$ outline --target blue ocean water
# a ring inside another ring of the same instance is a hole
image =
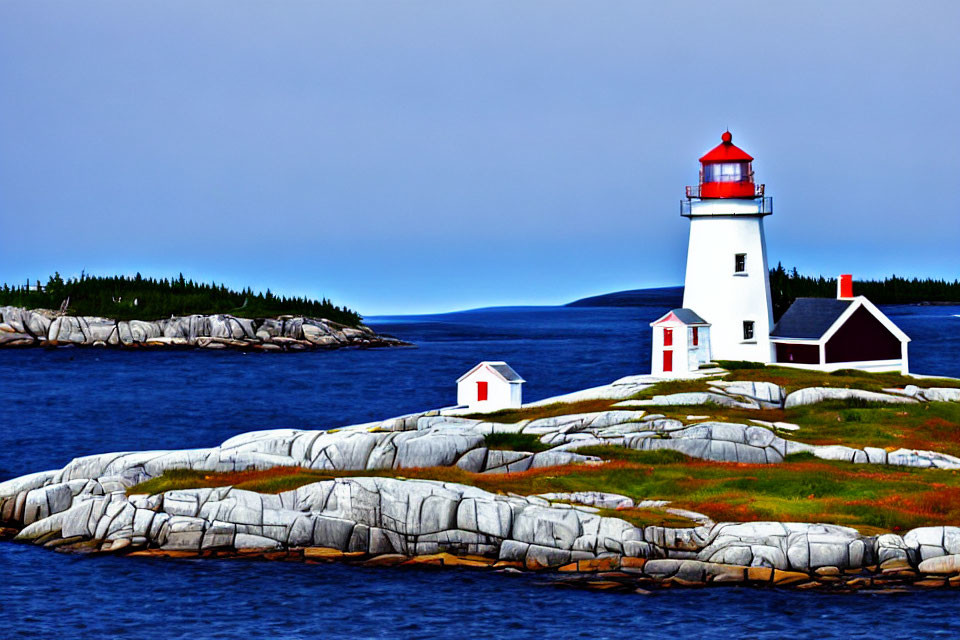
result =
[[[171,638],[269,637],[274,638],[580,638],[679,636],[764,638],[801,637],[960,637],[957,599],[950,593],[831,596],[733,588],[662,592],[647,596],[586,592],[545,586],[534,576],[517,577],[460,571],[401,570],[243,561],[168,560],[71,556],[5,543],[0,548],[0,638],[126,638],[132,636]],[[441,315],[369,318],[371,326],[416,343],[416,348],[278,354],[188,351],[138,352],[71,349],[0,351],[0,480],[65,464],[74,456],[109,451],[212,446],[238,432],[277,427],[322,428],[373,420],[455,402],[455,379],[479,359],[507,359],[527,381],[524,398],[532,400],[605,382],[649,369],[649,323],[665,309],[657,299],[646,306],[613,308],[526,307],[489,309]],[[912,337],[912,370],[960,377],[960,308],[902,306],[883,309]]]

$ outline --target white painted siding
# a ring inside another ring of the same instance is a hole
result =
[[[522,384],[518,382],[511,383],[506,381],[486,366],[480,368],[459,382],[457,389],[457,405],[480,411],[493,411],[505,408],[514,408],[522,406]],[[484,401],[478,401],[478,384],[481,380],[487,382],[488,399]]]
[[[754,200],[708,200],[693,203],[689,238],[683,306],[693,310],[711,324],[711,349],[713,359],[745,360],[770,363],[773,359],[769,335],[773,322],[767,258],[762,215],[730,215],[735,211],[756,211],[758,206]],[[735,256],[739,253],[746,254],[745,273],[735,274]],[[743,340],[743,321],[753,321],[754,335],[753,340]]]
[[[702,327],[697,327],[698,331],[698,345],[694,347],[692,338],[694,327],[687,327],[688,361],[688,371],[693,372],[698,371],[701,365],[711,361],[710,338],[710,327]]]
[[[680,322],[670,321],[653,325],[651,367],[651,375],[668,378],[675,377],[685,377],[696,373],[699,369],[700,365],[710,361],[710,327],[698,327],[699,333],[699,343],[696,347],[692,345],[692,328]],[[673,351],[673,369],[669,372],[663,371],[664,350]],[[672,347],[664,347],[664,329],[672,329],[673,333]]]

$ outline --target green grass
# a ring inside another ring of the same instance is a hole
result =
[[[658,382],[634,395],[630,399],[651,399],[655,396],[660,395],[669,395],[677,393],[698,392],[702,392],[709,391],[708,381],[714,381],[721,378],[699,378],[687,380],[686,379],[672,380],[666,380]]]
[[[658,395],[668,395],[676,393],[710,391],[709,382],[720,380],[729,381],[771,382],[784,387],[787,393],[811,387],[852,388],[880,392],[886,388],[901,388],[911,384],[922,387],[941,387],[960,388],[960,381],[949,379],[916,379],[893,372],[878,373],[847,369],[830,372],[825,372],[749,362],[731,361],[718,361],[718,365],[729,372],[721,377],[701,378],[686,380],[667,380],[655,383],[630,399],[651,399]]]
[[[494,412],[469,414],[462,417],[501,423],[515,423],[524,420],[534,420],[543,418],[584,413],[590,413],[610,410],[618,400],[608,399],[574,402],[559,402],[540,406],[501,410]]]
[[[960,457],[960,403],[938,402],[911,404],[892,404],[854,400],[826,402],[787,409],[754,410],[722,407],[716,405],[680,406],[646,406],[647,411],[689,423],[687,415],[694,413],[707,416],[706,420],[753,425],[752,420],[793,423],[800,426],[800,430],[779,433],[783,438],[816,445],[836,444],[859,448],[870,446],[889,449],[904,448],[932,450]]]
[[[927,525],[955,525],[960,523],[960,472],[929,469],[911,469],[824,461],[799,454],[778,465],[749,465],[692,460],[674,452],[636,452],[601,448],[583,451],[616,456],[604,465],[569,465],[508,474],[471,474],[455,467],[372,471],[321,472],[292,468],[222,474],[175,470],[130,489],[129,493],[153,493],[174,489],[228,485],[271,494],[335,477],[374,476],[429,479],[472,485],[493,492],[527,495],[556,492],[604,491],[626,495],[636,500],[653,499],[671,500],[673,506],[706,514],[716,521],[748,521],[767,520],[823,522],[854,526],[867,533],[905,529]],[[645,513],[633,514],[617,511],[611,514],[647,524],[663,515]]]
[[[927,449],[960,456],[960,404],[940,402],[898,405],[844,402],[835,401],[795,408],[785,412],[786,419],[799,425],[801,429],[790,436],[794,439],[813,444],[842,444],[855,447],[872,446],[883,448],[904,448]]]
[[[552,447],[541,442],[540,436],[532,434],[512,433],[496,433],[485,436],[486,446],[491,449],[531,452],[538,452],[547,450]]]
[[[600,457],[606,460],[611,460],[643,465],[659,465],[681,463],[692,460],[688,456],[676,451],[663,449],[659,450],[644,451],[609,445],[582,447],[577,449],[576,453]]]
[[[715,363],[720,367],[728,371],[741,370],[752,370],[763,369],[767,366],[762,363],[745,361],[719,360]]]
[[[599,509],[597,514],[602,516],[622,519],[637,527],[658,526],[681,528],[687,528],[697,526],[696,522],[686,518],[672,514],[661,508],[625,508],[621,509]]]
[[[917,379],[894,372],[869,372],[845,369],[827,373],[813,370],[769,365],[759,368],[734,367],[724,379],[728,381],[740,381],[773,382],[785,388],[788,393],[804,388],[815,387],[851,388],[880,392],[885,388],[901,388],[911,384],[923,387],[943,387],[960,388],[960,381],[949,379]]]
[[[241,489],[272,494],[294,489],[311,483],[334,478],[335,474],[296,467],[278,467],[261,471],[248,471],[232,473],[216,473],[183,469],[166,470],[162,475],[148,480],[128,489],[127,494],[156,494],[174,490],[228,486],[232,486]],[[361,471],[352,475],[366,475]]]

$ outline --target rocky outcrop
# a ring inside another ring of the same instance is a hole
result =
[[[559,403],[568,403],[599,399],[624,400],[632,397],[655,384],[662,381],[662,379],[647,375],[636,375],[621,378],[609,384],[552,397],[525,405],[531,407],[541,406]]]
[[[833,525],[770,522],[702,524],[688,528],[638,527],[618,518],[598,515],[593,507],[556,503],[541,497],[505,496],[454,483],[386,478],[341,478],[314,483],[277,494],[263,494],[226,487],[170,491],[156,495],[126,495],[127,482],[114,476],[69,479],[27,490],[26,479],[0,484],[0,509],[4,526],[16,534],[15,540],[56,549],[116,553],[216,556],[253,555],[310,561],[340,559],[376,564],[436,564],[552,571],[587,576],[599,572],[617,588],[668,584],[684,586],[712,583],[741,583],[851,589],[896,585],[947,586],[960,570],[960,527],[926,527],[903,535],[863,536],[853,529]],[[623,496],[565,494],[549,498],[592,501],[610,509]]]
[[[496,473],[567,464],[599,462],[598,458],[565,451],[523,452],[487,448],[482,432],[461,425],[431,424],[429,415],[416,414],[369,425],[360,425],[325,431],[310,431],[283,429],[245,433],[229,439],[219,446],[207,449],[109,453],[76,458],[62,469],[37,473],[0,484],[0,498],[53,485],[106,478],[110,482],[129,487],[175,469],[216,472],[270,469],[276,467],[299,467],[307,469],[337,471],[368,471],[447,466],[457,466],[473,473]]]
[[[956,388],[942,388],[938,387],[928,388],[921,388],[915,385],[907,385],[901,390],[889,390],[892,392],[901,393],[919,400],[934,402],[960,402],[960,389]]]
[[[802,389],[789,394],[785,399],[784,408],[789,408],[833,400],[857,400],[867,402],[894,403],[912,403],[918,400],[905,396],[874,392],[856,389],[846,389],[823,387],[813,387]]]
[[[899,535],[865,536],[850,528],[826,524],[765,522],[716,524],[708,516],[670,507],[668,502],[594,491],[580,491],[526,496],[493,494],[464,484],[385,477],[338,477],[272,495],[226,487],[175,490],[152,495],[130,493],[134,486],[175,469],[222,472],[291,467],[348,473],[451,466],[472,473],[501,473],[572,464],[601,464],[601,459],[577,452],[587,446],[604,445],[644,450],[668,449],[706,460],[775,465],[794,453],[808,452],[820,458],[865,463],[959,469],[960,459],[937,452],[809,445],[783,438],[773,423],[751,425],[713,421],[702,417],[691,423],[626,407],[600,412],[572,414],[506,424],[432,411],[326,431],[281,429],[240,434],[210,449],[111,453],[77,458],[61,469],[37,473],[0,483],[0,536],[62,550],[144,555],[257,556],[314,562],[338,560],[376,565],[431,564],[549,572],[572,582],[598,588],[623,589],[663,585],[744,584],[844,590],[897,586],[930,587],[960,585],[960,527],[924,527]],[[788,400],[779,387],[756,383],[732,383],[707,393],[752,406]],[[689,527],[635,526],[625,516],[652,507],[690,521]],[[546,451],[512,451],[488,445],[495,433],[537,437]],[[904,391],[908,401],[936,401],[951,396]],[[229,331],[247,331],[239,320]],[[30,331],[21,315],[17,329]],[[624,518],[612,517],[615,510],[627,510]],[[618,386],[641,385],[633,379]]]
[[[400,340],[377,334],[366,326],[350,327],[324,319],[294,316],[260,319],[241,318],[226,314],[185,316],[155,321],[123,321],[87,316],[60,316],[50,312],[29,310],[16,307],[0,307],[0,347],[61,346],[137,347],[142,348],[181,347],[213,349],[235,349],[273,351],[328,349],[350,346],[363,347],[397,346],[407,344]]]
[[[519,433],[538,436],[542,443],[554,447],[540,456],[594,446],[620,446],[640,450],[673,450],[694,458],[724,462],[755,464],[773,464],[783,462],[787,455],[809,453],[821,459],[867,464],[879,464],[923,468],[960,469],[960,458],[939,452],[902,448],[890,451],[876,447],[857,448],[838,445],[813,445],[786,439],[777,434],[772,422],[769,426],[707,421],[685,424],[679,420],[666,418],[660,414],[647,414],[643,411],[613,410],[602,412],[567,415],[507,424],[444,415],[428,416],[419,419],[420,428],[466,430],[484,435],[494,433]]]

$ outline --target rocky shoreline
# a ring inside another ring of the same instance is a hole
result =
[[[598,515],[595,507],[554,502],[542,496],[501,496],[463,485],[431,481],[360,477],[323,481],[278,494],[262,494],[228,487],[174,491],[156,495],[126,495],[121,482],[104,478],[96,480],[78,478],[9,496],[3,503],[4,521],[24,527],[4,529],[6,536],[57,550],[147,556],[226,558],[253,557],[311,562],[342,561],[372,566],[453,566],[495,570],[537,572],[568,584],[593,588],[623,590],[676,586],[745,585],[840,591],[899,588],[950,588],[960,586],[960,527],[923,527],[900,535],[863,536],[853,529],[834,525],[777,522],[713,523],[708,520],[693,528],[636,527],[620,519]],[[622,502],[623,496],[592,494],[594,505]]]
[[[185,316],[153,321],[133,320],[125,321],[89,316],[63,316],[48,310],[34,310],[6,306],[0,308],[0,348],[73,346],[111,348],[198,348],[214,350],[227,349],[259,351],[296,351],[350,347],[375,347],[410,346],[405,341],[378,334],[367,326],[349,327],[326,319],[297,316],[281,316],[274,318],[242,318],[226,314]]]
[[[77,458],[61,469],[32,474],[0,483],[0,537],[62,551],[172,557],[252,557],[313,562],[339,561],[374,566],[453,566],[509,572],[534,572],[560,584],[612,590],[737,585],[840,591],[960,588],[960,526],[933,526],[869,536],[842,525],[799,522],[715,522],[703,514],[671,508],[668,502],[593,491],[531,495],[502,494],[455,482],[397,477],[399,470],[449,467],[476,474],[501,474],[570,465],[603,465],[601,458],[577,453],[574,449],[595,444],[641,450],[669,448],[699,459],[778,465],[793,451],[855,463],[960,469],[960,459],[930,451],[892,451],[804,445],[778,435],[791,426],[700,422],[688,424],[632,407],[594,413],[565,415],[506,424],[453,415],[456,411],[433,411],[320,432],[285,429],[240,434],[210,449],[111,453]],[[137,493],[136,486],[174,470],[217,473],[280,469],[327,471],[339,474],[274,494],[223,486]],[[802,389],[793,395],[767,382],[718,385],[711,398],[661,396],[651,403],[760,403],[817,402],[839,394],[839,390]],[[913,388],[885,394],[850,389],[843,393],[872,393],[873,401],[912,403],[959,398],[957,390]],[[615,516],[620,509],[661,509],[690,522],[689,526],[636,525]],[[537,452],[499,450],[486,442],[493,433],[535,436],[549,449]],[[615,399],[650,382],[637,375],[580,394]]]

